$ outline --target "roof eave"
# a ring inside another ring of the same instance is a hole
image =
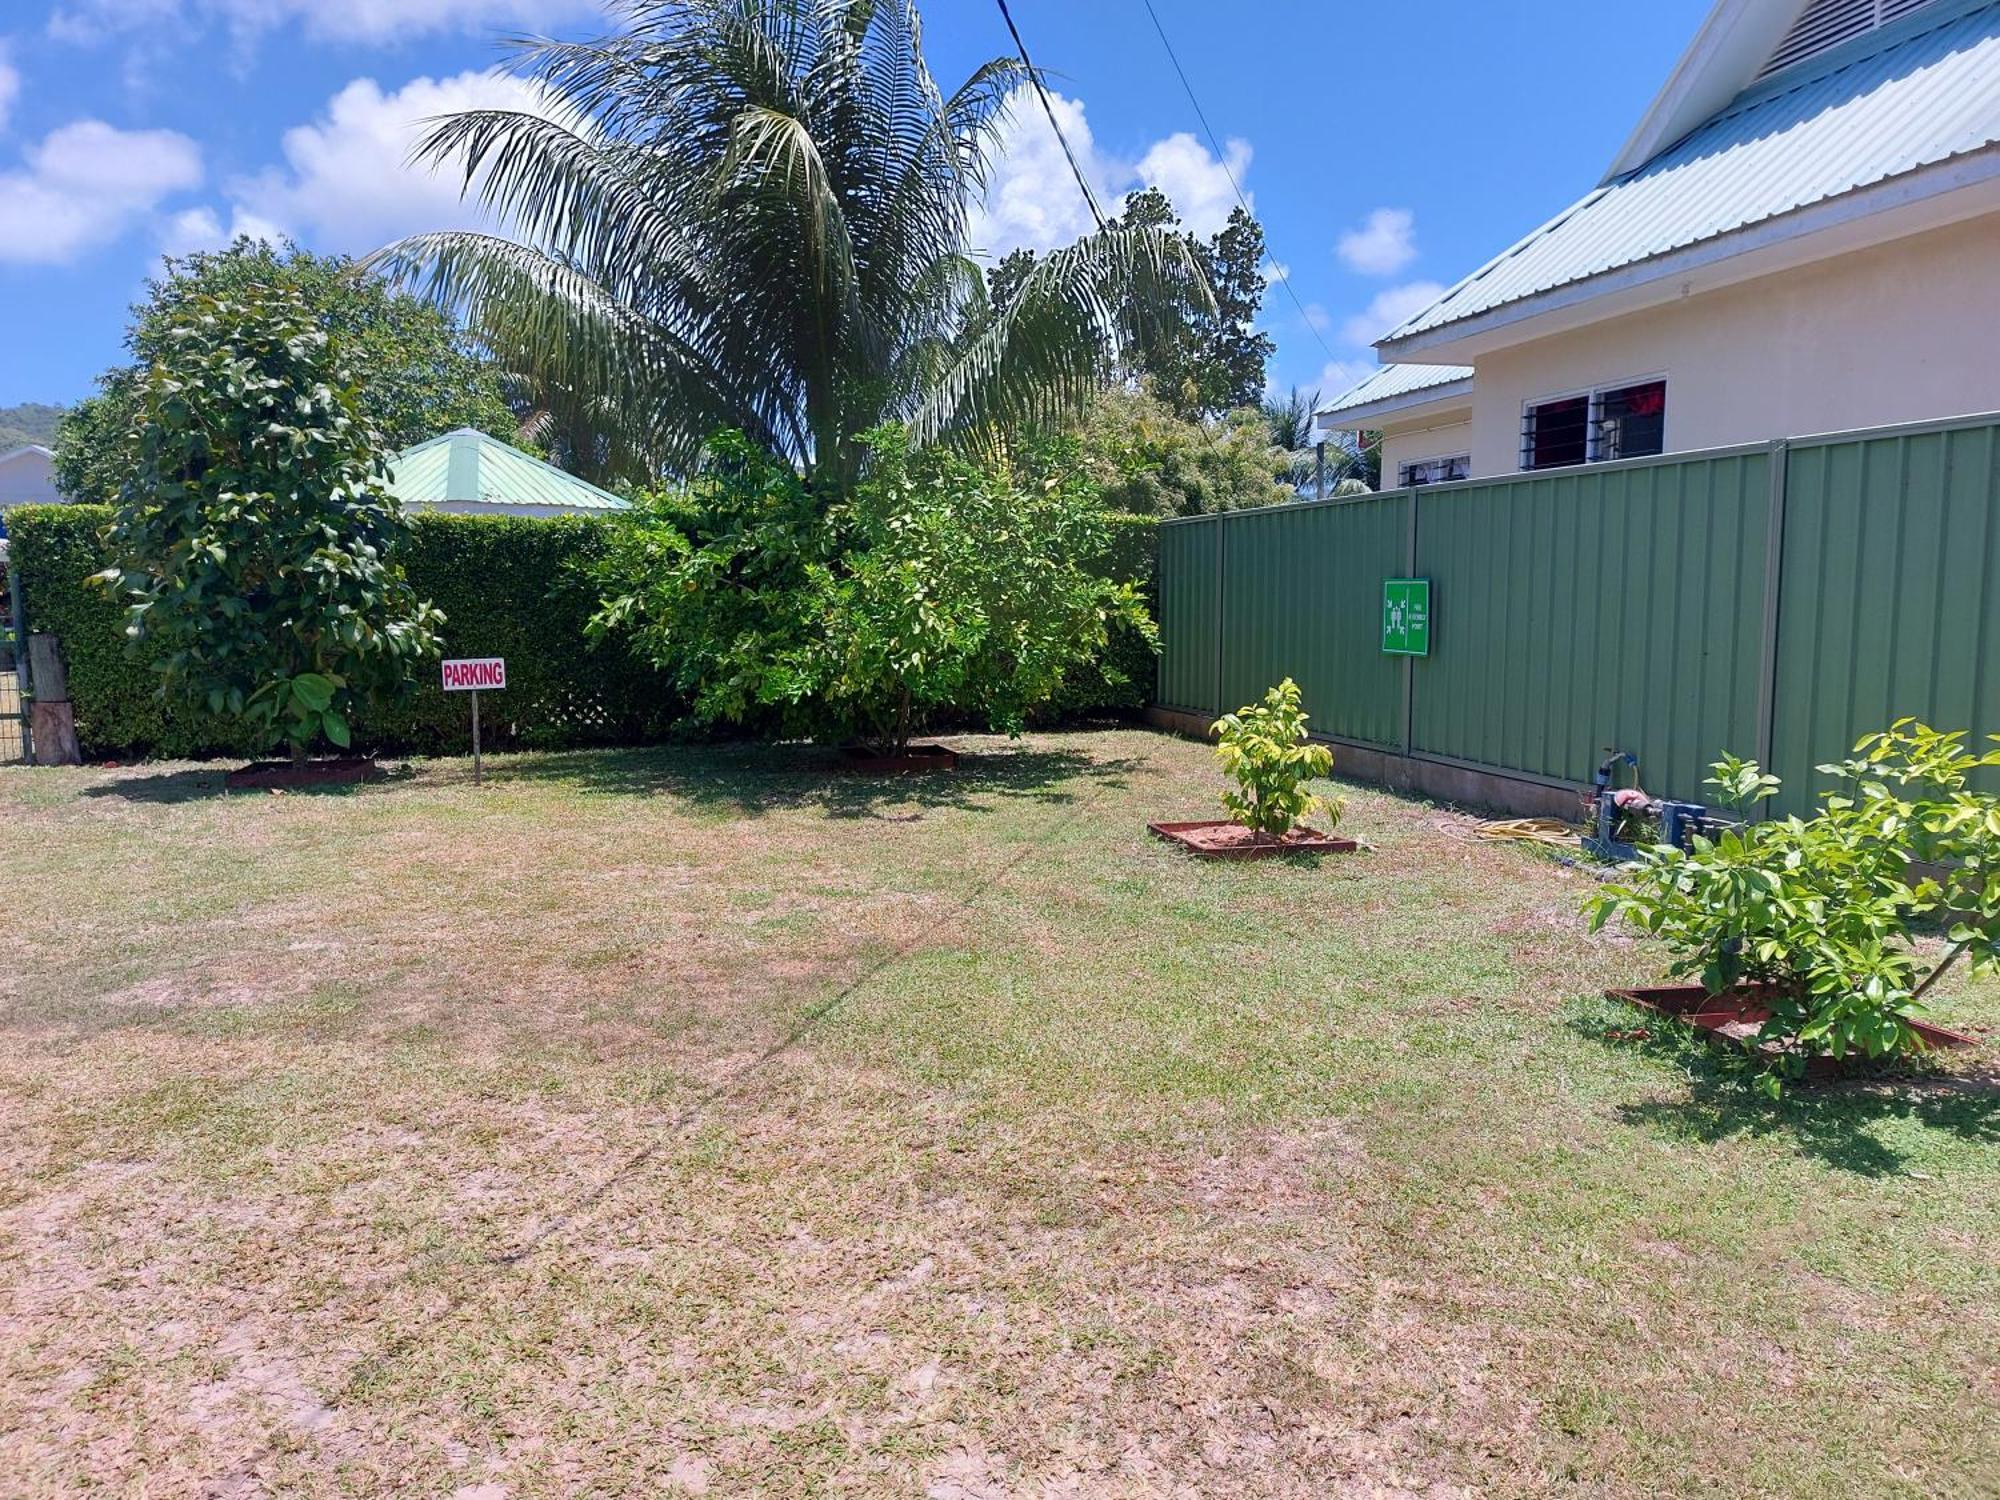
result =
[[[1383,362],[1473,363],[1478,355],[1672,300],[1943,225],[2000,208],[2000,148],[1997,144],[1804,206],[1724,234],[1584,278],[1419,332],[1387,338],[1374,346]],[[1672,285],[1703,272],[1699,288]]]
[[[1349,432],[1375,429],[1389,421],[1408,421],[1445,416],[1459,410],[1469,412],[1475,377],[1465,377],[1447,383],[1351,406],[1325,409],[1315,414],[1316,428],[1323,432]]]
[[[1607,183],[1639,167],[1723,109],[1746,88],[1802,10],[1806,0],[1722,0],[1710,12],[1651,105],[1608,168],[1603,181]]]

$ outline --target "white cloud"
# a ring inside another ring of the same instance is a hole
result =
[[[9,45],[4,38],[0,38],[0,131],[4,131],[10,119],[13,106],[18,96],[20,87],[20,74],[11,61]]]
[[[1371,345],[1436,300],[1446,290],[1442,285],[1429,281],[1418,281],[1389,288],[1378,294],[1364,311],[1347,319],[1342,326],[1342,337],[1350,346],[1363,347]]]
[[[1032,91],[1017,91],[996,147],[994,165],[984,202],[974,216],[972,244],[996,257],[1021,246],[1042,251],[1070,243],[1095,227],[1061,144]],[[1166,194],[1190,231],[1211,236],[1223,226],[1235,201],[1228,173],[1242,183],[1252,160],[1252,147],[1242,139],[1227,142],[1228,168],[1192,136],[1181,132],[1153,143],[1137,161],[1128,161],[1099,151],[1082,102],[1051,91],[1049,98],[1082,172],[1107,214],[1115,213],[1126,194],[1153,185]]]
[[[1371,212],[1363,227],[1342,233],[1337,246],[1338,258],[1350,269],[1361,274],[1384,276],[1392,275],[1409,264],[1417,254],[1413,238],[1413,215],[1410,210],[1384,207]]]
[[[1234,138],[1226,142],[1227,163],[1218,160],[1191,135],[1182,131],[1153,144],[1134,168],[1135,186],[1157,186],[1174,205],[1186,227],[1205,238],[1220,231],[1237,202],[1230,176],[1238,183],[1245,181],[1253,152],[1248,142]]]
[[[60,127],[23,153],[23,167],[0,174],[0,261],[62,263],[84,250],[115,238],[172,194],[197,186],[204,176],[199,148],[189,137],[168,130],[124,131],[98,120],[85,119]]]
[[[430,117],[478,107],[538,109],[542,98],[533,85],[514,77],[469,71],[446,79],[418,78],[389,94],[371,79],[356,79],[333,96],[320,119],[285,131],[280,145],[286,164],[230,185],[238,222],[257,224],[268,237],[282,231],[317,249],[363,254],[408,233],[490,224],[475,201],[461,198],[458,170],[449,164],[435,171],[408,161],[413,146]]]
[[[176,213],[168,220],[161,233],[160,246],[164,254],[177,257],[200,251],[209,251],[221,248],[229,241],[213,208],[201,206]]]
[[[73,0],[55,10],[49,23],[50,34],[62,40],[91,44],[116,35],[170,29],[186,35],[205,23],[222,23],[240,42],[292,23],[302,23],[307,36],[317,40],[374,44],[448,32],[468,33],[496,27],[540,28],[602,12],[600,0]]]
[[[1030,90],[1015,93],[995,150],[995,162],[981,209],[975,213],[971,243],[997,257],[1022,246],[1039,251],[1069,243],[1095,227],[1057,136]],[[1051,91],[1051,104],[1084,174],[1102,205],[1109,211],[1116,196],[1117,167],[1098,158],[1083,104]]]
[[[199,252],[211,252],[225,249],[240,237],[282,244],[288,235],[280,227],[238,207],[225,227],[214,207],[198,206],[174,214],[164,226],[160,241],[161,253],[177,257]]]

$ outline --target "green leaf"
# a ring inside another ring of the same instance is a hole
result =
[[[332,702],[335,687],[324,675],[307,672],[294,677],[291,686],[294,697],[307,709],[317,713],[324,712]]]
[[[337,711],[329,710],[322,715],[322,728],[328,740],[338,747],[345,749],[351,745],[351,733],[346,719]]]

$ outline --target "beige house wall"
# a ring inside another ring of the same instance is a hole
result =
[[[1400,465],[1421,460],[1468,454],[1472,451],[1473,427],[1472,414],[1468,411],[1454,419],[1441,421],[1436,418],[1402,427],[1387,426],[1383,429],[1381,474],[1383,488],[1396,487]]]
[[[0,508],[10,508],[16,505],[60,503],[63,497],[54,484],[51,459],[48,454],[33,448],[18,448],[11,451],[12,456],[0,465]]]
[[[1475,477],[1516,472],[1524,402],[1661,375],[1667,379],[1666,448],[1672,452],[2000,409],[2000,213],[1988,215],[1485,355],[1476,360],[1470,445]],[[1384,484],[1394,484],[1393,450],[1407,458],[1433,456],[1433,434],[1385,439]]]

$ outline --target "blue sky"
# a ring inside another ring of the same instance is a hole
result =
[[[399,234],[463,220],[449,188],[403,169],[411,120],[501,96],[513,85],[489,78],[497,33],[513,27],[576,35],[602,29],[594,0],[0,0],[0,403],[76,400],[118,358],[126,310],[162,251],[218,245],[235,229],[287,234],[313,249],[363,252]],[[1274,286],[1264,318],[1278,345],[1273,384],[1338,387],[1373,364],[1368,338],[1594,185],[1700,22],[1707,0],[1607,6],[1600,0],[1154,0],[1165,26],[1307,315]],[[1035,60],[1052,73],[1065,126],[1107,198],[1155,180],[1198,228],[1214,227],[1234,200],[1139,0],[1011,0]],[[989,250],[1068,240],[1088,219],[1038,111],[1023,110],[978,233]],[[1010,45],[993,0],[931,0],[923,6],[931,65],[947,84]]]

